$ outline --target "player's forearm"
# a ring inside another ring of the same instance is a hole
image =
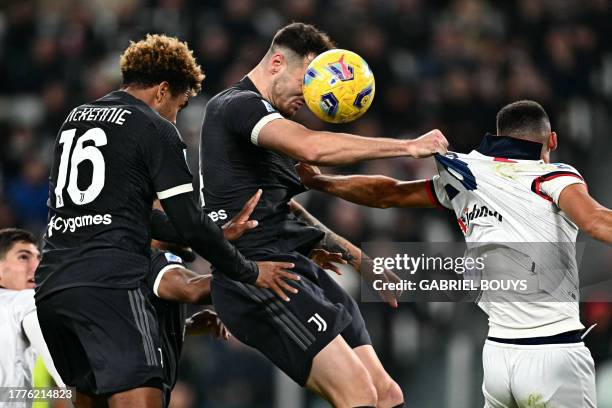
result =
[[[257,280],[258,268],[254,262],[248,260],[230,243],[226,240],[221,229],[196,205],[192,197],[187,194],[182,194],[162,201],[163,207],[181,237],[192,249],[210,262],[218,270],[234,280],[253,284]]]
[[[368,138],[345,133],[323,132],[312,132],[308,138],[304,145],[305,155],[300,159],[311,164],[334,166],[350,164],[362,161],[369,160],[402,156],[412,156],[413,151],[412,147],[413,141],[409,140],[400,140],[385,138]]]
[[[602,207],[594,211],[585,231],[587,233],[595,239],[608,243],[612,243],[612,210]]]
[[[332,231],[311,214],[299,204],[292,199],[289,204],[292,211],[296,217],[308,224],[320,230],[325,234],[323,238],[320,242],[317,247],[324,249],[329,252],[334,253],[340,253],[345,260],[355,269],[359,271],[361,260],[361,250],[344,238]]]
[[[210,286],[211,280],[211,275],[202,275],[200,276],[191,278],[186,282],[189,301],[190,304],[208,305],[212,304],[211,290]]]
[[[155,293],[160,298],[164,300],[175,302],[191,304],[212,304],[210,292],[211,275],[200,275],[187,269],[178,267],[165,272]]]
[[[345,176],[319,175],[313,177],[309,186],[312,189],[324,192],[357,204],[370,207],[385,208],[392,206],[395,204],[388,199],[389,195],[393,193],[393,190],[398,184],[397,180],[383,176]]]

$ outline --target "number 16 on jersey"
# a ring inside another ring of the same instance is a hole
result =
[[[70,165],[70,174],[68,182],[67,191],[72,201],[76,205],[84,205],[90,203],[95,200],[102,190],[105,182],[105,161],[101,151],[97,148],[107,144],[107,137],[104,131],[99,128],[93,128],[88,130],[76,140],[74,151],[70,155],[76,133],[76,129],[65,130],[61,134],[59,142],[63,146],[57,179],[57,184],[54,191],[56,199],[56,208],[64,207],[64,187],[65,189],[68,173],[68,168]],[[93,168],[91,184],[84,190],[79,189],[78,184],[78,166],[84,161],[91,161]],[[94,145],[83,146],[86,141],[93,141]]]

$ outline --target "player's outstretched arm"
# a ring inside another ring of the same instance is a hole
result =
[[[428,190],[428,180],[422,180],[406,182],[384,176],[364,176],[360,175],[348,176],[341,176],[323,175],[317,167],[301,163],[296,166],[303,184],[308,188],[328,193],[357,204],[370,207],[383,208],[397,207],[402,208],[427,208],[436,207]]]
[[[212,304],[211,291],[210,286],[212,275],[201,275],[183,267],[176,267],[165,271],[153,289],[155,294],[160,298],[169,301],[193,304]]]
[[[161,204],[177,232],[190,247],[208,261],[221,272],[234,280],[253,284],[262,288],[269,288],[285,301],[290,300],[284,292],[297,293],[297,289],[289,285],[285,280],[300,280],[300,276],[287,271],[295,266],[291,263],[283,262],[253,262],[248,260],[231,244],[226,240],[221,229],[198,207],[192,194],[184,193],[161,200]]]
[[[366,160],[403,156],[408,156],[418,158],[427,157],[437,153],[445,154],[449,143],[439,130],[433,130],[414,140],[403,140],[387,138],[370,138],[350,134],[311,130],[295,122],[285,119],[277,119],[266,124],[258,133],[256,144],[262,147],[280,152],[302,162],[313,164],[334,166],[349,164]]]
[[[612,210],[601,205],[590,196],[585,185],[581,184],[573,184],[563,189],[559,197],[558,204],[562,211],[577,225],[579,229],[586,233],[595,239],[608,243],[612,243]]]

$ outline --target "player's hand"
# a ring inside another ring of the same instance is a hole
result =
[[[257,287],[270,289],[276,293],[279,297],[285,301],[290,301],[289,297],[285,293],[285,291],[294,294],[298,293],[298,290],[294,287],[288,284],[285,280],[299,281],[301,279],[299,275],[287,271],[287,269],[291,269],[294,267],[294,263],[281,262],[257,262],[259,273],[255,284]]]
[[[320,169],[316,166],[315,166],[300,162],[295,166],[302,183],[302,184],[308,188],[312,188],[314,185],[314,179],[317,175],[321,175]]]
[[[220,339],[228,340],[231,336],[227,328],[221,321],[216,312],[209,310],[203,310],[196,313],[187,319],[185,323],[185,330],[188,335],[202,335],[209,334],[215,338]]]
[[[428,157],[436,153],[442,154],[446,154],[449,144],[447,140],[439,129],[435,129],[428,132],[422,136],[416,139],[408,141],[409,145],[409,155],[415,158],[423,158]]]
[[[245,204],[240,212],[236,215],[222,227],[224,236],[229,241],[233,241],[239,238],[247,231],[258,226],[258,221],[249,219],[261,196],[263,190],[259,189]]]
[[[318,265],[322,268],[325,269],[331,270],[337,274],[342,276],[342,273],[340,269],[335,263],[345,264],[349,263],[343,258],[341,253],[331,253],[323,249],[313,249],[309,257]]]
[[[362,253],[362,260],[359,271],[363,279],[372,287],[374,280],[381,280],[383,283],[392,282],[396,283],[402,280],[392,271],[385,269],[383,273],[379,274],[374,274],[373,262],[370,257]],[[380,298],[394,308],[398,308],[398,303],[397,298],[401,297],[402,291],[384,290],[377,291]]]

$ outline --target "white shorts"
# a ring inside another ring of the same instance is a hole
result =
[[[597,407],[596,396],[594,363],[589,350],[582,343],[539,345],[512,345],[487,340],[483,349],[483,360],[484,376],[482,389],[485,399],[485,408],[586,408]]]

